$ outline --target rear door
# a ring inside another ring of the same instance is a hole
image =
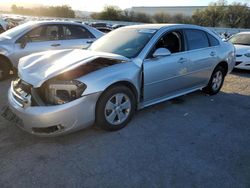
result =
[[[184,30],[185,34],[185,38],[187,43],[187,48],[190,60],[188,68],[188,74],[186,77],[191,87],[192,86],[206,85],[208,81],[211,74],[212,69],[215,63],[218,61],[216,49],[217,48],[216,44],[216,40],[212,45],[212,41],[209,40],[209,34],[206,32],[202,30],[194,29],[186,29]]]
[[[64,24],[66,25],[62,25],[63,37],[64,41],[63,42],[63,47],[73,49],[71,48],[80,49],[85,49],[89,47],[94,40],[96,40],[95,36],[86,28],[84,26],[76,25]]]
[[[49,50],[62,49],[62,41],[63,43],[61,36],[60,26],[55,24],[50,24],[52,25],[44,25],[36,27],[24,35],[16,41],[15,45],[14,54],[14,58],[15,62],[18,62],[21,57],[37,52],[39,52]],[[25,46],[21,45],[23,40],[27,41]]]

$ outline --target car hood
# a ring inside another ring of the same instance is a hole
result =
[[[68,49],[66,50],[56,50],[48,51],[37,53],[21,58],[19,62],[18,68],[19,72],[18,73],[20,78],[34,87],[40,87],[43,83],[49,79],[54,77],[67,71],[73,70],[74,69],[81,65],[89,63],[94,60],[101,57],[102,58],[113,59],[123,61],[129,61],[129,59],[123,56],[118,55],[109,53],[99,52],[87,50],[82,50],[78,49],[76,50]]]
[[[236,54],[238,55],[242,55],[248,53],[250,53],[250,46],[244,45],[234,45],[236,49]]]

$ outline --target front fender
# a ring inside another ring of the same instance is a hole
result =
[[[4,56],[5,57],[9,60],[12,65],[13,65],[13,62],[11,57],[11,53],[13,49],[11,45],[8,44],[4,45],[6,44],[1,44],[0,47],[0,56]]]
[[[9,51],[5,48],[0,47],[0,55],[6,56],[6,58],[9,54]]]
[[[136,88],[138,95],[140,94],[141,80],[141,70],[139,66],[132,62],[128,62],[126,63],[122,63],[111,66],[91,73],[82,77],[81,76],[78,80],[82,82],[87,85],[87,87],[83,94],[84,95],[88,95],[93,93],[102,92],[108,88],[110,86],[118,82],[125,81],[130,83]]]

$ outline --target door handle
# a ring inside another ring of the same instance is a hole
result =
[[[50,46],[55,47],[57,47],[61,45],[59,44],[53,44]]]
[[[90,41],[90,40],[85,43],[90,44],[91,44],[95,41]]]
[[[178,63],[182,63],[180,64],[187,62],[189,60],[186,58],[180,58],[178,61]]]
[[[212,51],[210,54],[210,56],[215,56],[216,54],[216,52]]]

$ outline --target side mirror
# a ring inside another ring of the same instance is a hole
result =
[[[158,48],[158,50],[157,48],[153,54],[153,57],[170,56],[171,54],[171,53],[168,49],[164,48]]]

